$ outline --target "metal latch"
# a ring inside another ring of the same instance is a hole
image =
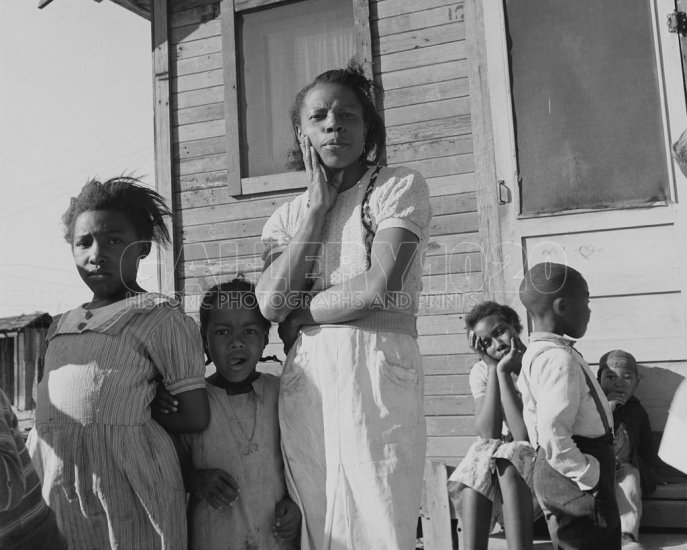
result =
[[[683,12],[675,11],[668,14],[667,17],[667,21],[669,32],[678,34],[681,36],[687,36],[687,13]]]
[[[512,199],[511,191],[507,186],[504,180],[497,180],[498,205],[504,205],[510,203]]]

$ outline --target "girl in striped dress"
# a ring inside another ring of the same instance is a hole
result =
[[[93,293],[91,301],[56,318],[49,329],[44,378],[39,383],[35,426],[29,438],[29,450],[41,480],[43,497],[56,512],[58,524],[72,550],[133,549],[182,550],[186,548],[185,494],[177,456],[167,431],[191,432],[204,429],[210,417],[205,386],[202,342],[195,323],[167,298],[144,291],[137,282],[138,262],[150,252],[152,242],[163,243],[170,239],[162,216],[170,214],[161,197],[132,178],[121,177],[101,183],[95,180],[87,183],[63,216],[66,240],[70,245],[79,275]],[[178,413],[161,416],[156,423],[151,417],[150,404],[155,395],[156,379],[161,379],[182,406]]]

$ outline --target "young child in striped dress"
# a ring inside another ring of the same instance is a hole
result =
[[[87,550],[115,548],[181,550],[187,547],[184,486],[174,445],[165,430],[189,432],[204,429],[208,422],[209,412],[204,376],[203,346],[195,322],[165,297],[144,291],[137,281],[138,263],[150,252],[152,242],[164,243],[169,240],[163,216],[171,214],[160,196],[131,178],[122,177],[103,182],[89,181],[63,215],[66,240],[70,245],[78,273],[92,293],[91,301],[56,318],[49,329],[44,378],[39,382],[35,426],[29,437],[29,451],[42,483],[42,495],[56,513],[58,524],[71,550]],[[182,405],[180,412],[152,419],[150,405],[155,395],[158,376]]]

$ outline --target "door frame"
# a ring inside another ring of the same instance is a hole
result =
[[[492,250],[486,251],[485,261],[498,263],[498,276],[488,273],[484,274],[495,287],[488,297],[512,306],[525,320],[527,313],[517,297],[517,290],[523,274],[523,266],[527,261],[523,245],[525,237],[648,225],[673,224],[682,274],[680,285],[684,309],[687,313],[687,207],[680,208],[679,200],[687,195],[687,178],[680,171],[670,155],[671,145],[687,127],[687,112],[680,46],[678,35],[669,33],[666,22],[666,15],[675,9],[675,0],[650,0],[658,70],[663,79],[659,82],[667,164],[671,191],[668,203],[648,207],[607,210],[572,211],[537,217],[520,217],[516,210],[520,203],[516,150],[506,35],[505,15],[503,2],[498,0],[474,0],[475,21],[484,38],[476,41],[476,47],[483,43],[486,78],[482,73],[488,91],[481,99],[489,103],[483,107],[489,110],[490,125],[484,124],[484,130],[491,134],[495,181],[477,177],[478,186],[488,186],[487,192],[498,196],[500,181],[510,194],[509,203],[499,203],[495,213],[485,212],[497,226],[498,253]],[[483,246],[493,246],[493,238],[483,241]]]

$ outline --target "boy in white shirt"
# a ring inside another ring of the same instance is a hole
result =
[[[533,330],[528,348],[523,357],[521,375],[517,383],[523,399],[523,415],[531,443],[538,448],[534,468],[534,489],[545,515],[554,547],[565,549],[599,549],[612,550],[621,548],[620,519],[614,490],[615,462],[612,428],[613,416],[605,395],[582,356],[573,346],[575,342],[563,336],[579,339],[586,331],[590,316],[588,286],[582,275],[568,266],[548,262],[534,265],[525,275],[520,288],[520,298],[532,318]]]

